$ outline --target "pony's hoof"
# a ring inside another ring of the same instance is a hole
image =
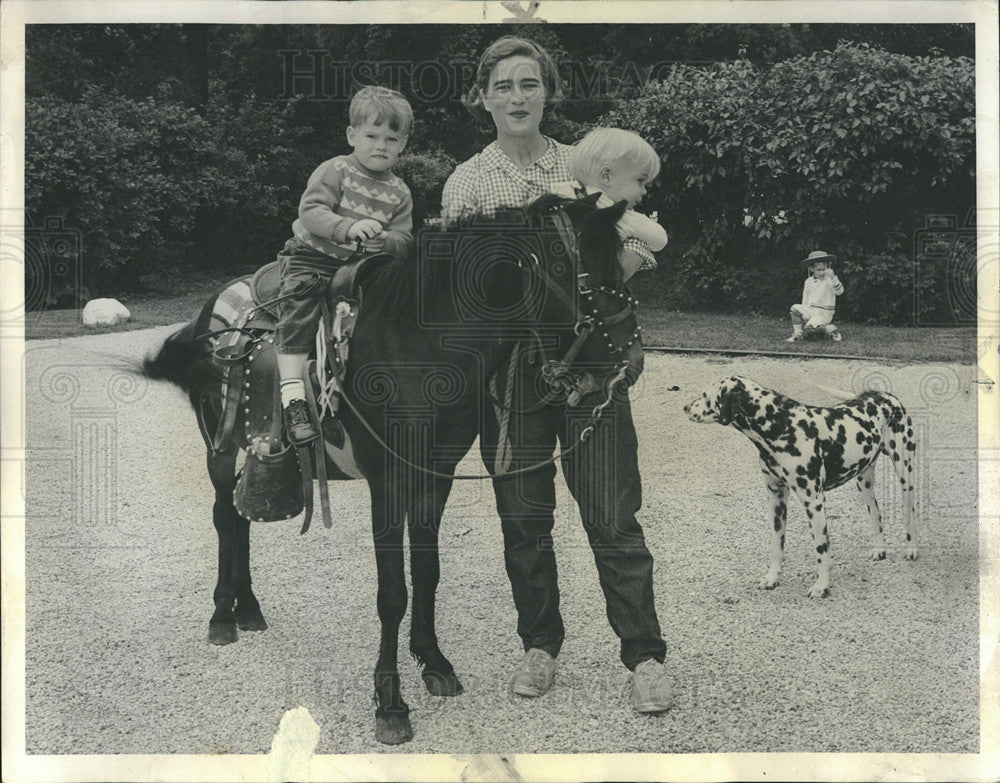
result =
[[[434,696],[442,696],[449,697],[456,696],[462,693],[464,689],[457,676],[453,671],[447,674],[442,674],[438,672],[433,672],[423,671],[422,676],[426,688],[429,693]]]
[[[408,715],[404,713],[386,713],[376,717],[376,740],[381,743],[391,745],[401,744],[412,740],[413,732]]]
[[[236,642],[238,638],[236,626],[236,623],[210,623],[208,638],[209,642],[216,645],[224,645]]]
[[[258,610],[252,613],[249,613],[245,616],[241,616],[237,612],[237,623],[240,630],[249,631],[262,631],[267,630],[268,626],[261,612]]]

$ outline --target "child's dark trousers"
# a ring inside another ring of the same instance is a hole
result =
[[[326,295],[326,286],[314,290],[312,294],[303,298],[294,297],[286,299],[279,303],[279,319],[276,332],[277,352],[285,354],[309,354],[313,348],[322,311],[321,298]],[[293,237],[287,241],[283,249],[278,255],[278,260],[281,283],[279,296],[285,296],[298,289],[304,289],[321,277],[328,285],[336,270],[344,263],[340,260],[320,252]]]

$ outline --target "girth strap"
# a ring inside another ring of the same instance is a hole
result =
[[[313,482],[311,462],[309,451],[309,444],[295,445],[301,475],[304,506],[304,522],[299,534],[305,534],[310,527],[313,510]]]
[[[321,420],[316,402],[312,380],[314,376],[315,362],[310,361],[305,372],[305,388],[307,405],[312,419],[320,433],[320,437],[313,442],[316,465],[316,471],[319,487],[322,515],[325,528],[330,528],[332,523],[326,467],[325,439],[322,434]]]

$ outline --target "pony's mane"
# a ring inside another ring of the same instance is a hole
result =
[[[372,315],[385,316],[415,324],[418,318],[419,292],[418,276],[427,274],[429,265],[437,262],[424,256],[425,250],[437,243],[446,244],[467,234],[492,229],[501,229],[505,232],[542,228],[545,216],[556,208],[564,208],[571,214],[581,215],[585,223],[587,215],[595,212],[593,205],[552,194],[545,194],[523,207],[498,209],[493,214],[473,213],[465,215],[453,223],[425,229],[419,233],[414,249],[407,255],[375,266],[359,273],[359,281],[364,293],[364,309]],[[618,237],[613,228],[609,231],[590,232],[586,240],[599,246],[590,254],[600,268],[592,270],[592,276],[603,278],[613,275],[618,266],[617,261]]]

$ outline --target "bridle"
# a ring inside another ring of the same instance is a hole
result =
[[[611,328],[629,318],[635,318],[638,301],[627,292],[607,285],[591,286],[589,273],[584,270],[579,247],[580,234],[563,208],[557,204],[549,208],[545,214],[552,218],[567,254],[572,261],[575,277],[576,300],[557,282],[534,253],[518,262],[525,271],[526,278],[536,278],[564,305],[574,320],[573,331],[575,336],[561,359],[550,357],[544,340],[532,329],[533,338],[542,356],[541,377],[550,388],[537,402],[526,408],[516,409],[498,398],[487,387],[486,394],[497,408],[521,415],[532,414],[563,396],[575,403],[581,397],[583,388],[602,388],[605,384],[595,382],[592,376],[582,375],[572,370],[580,351],[592,336],[602,337],[611,355],[618,358],[605,377],[614,377],[627,369],[630,363],[624,356],[625,352],[640,340],[641,328],[638,324],[625,343],[616,344],[611,334]],[[610,315],[605,315],[594,295],[598,293],[621,300],[623,307]]]

